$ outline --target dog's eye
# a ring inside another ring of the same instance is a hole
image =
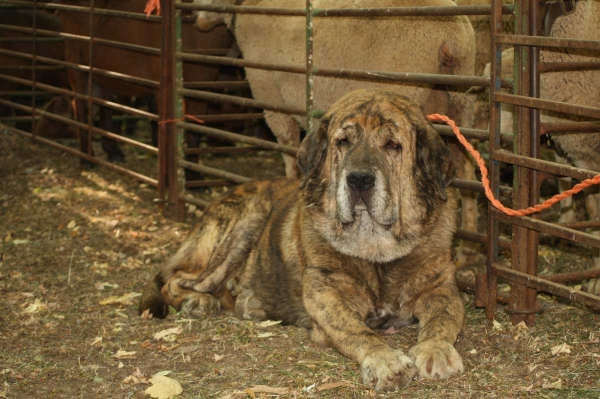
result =
[[[388,141],[385,146],[386,149],[391,150],[398,152],[402,150],[402,145],[399,143],[392,141]]]
[[[342,147],[350,144],[349,140],[346,138],[339,138],[341,139],[337,139],[336,144],[338,147]]]

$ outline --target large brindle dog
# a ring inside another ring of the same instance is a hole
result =
[[[143,293],[139,311],[149,310],[156,317],[166,317],[169,304],[191,317],[204,317],[224,309],[234,309],[238,317],[251,320],[274,319],[309,329],[314,341],[332,346],[360,364],[364,383],[378,390],[394,390],[406,384],[418,373],[421,377],[444,378],[463,371],[462,360],[453,345],[463,325],[464,310],[454,279],[455,267],[451,260],[451,247],[456,215],[456,193],[447,187],[453,174],[449,150],[418,108],[404,97],[388,92],[361,90],[346,95],[331,107],[317,130],[305,139],[299,151],[298,163],[305,176],[301,182],[290,180],[263,181],[243,185],[231,191],[207,209],[197,229]],[[415,317],[419,323],[418,343],[406,354],[401,350],[391,348],[372,328],[408,325]]]

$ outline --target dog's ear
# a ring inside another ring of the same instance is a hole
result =
[[[432,191],[436,198],[442,201],[447,201],[446,189],[454,178],[455,168],[452,162],[449,148],[447,146],[430,124],[426,122],[426,124],[418,124],[416,127],[416,154],[415,173],[419,190],[426,194]]]
[[[303,174],[306,176],[313,174],[319,167],[325,159],[328,144],[327,133],[329,125],[329,119],[322,118],[318,127],[305,137],[298,151],[297,158],[298,165]]]

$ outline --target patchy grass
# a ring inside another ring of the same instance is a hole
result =
[[[153,202],[155,190],[101,168],[83,172],[75,158],[0,132],[0,256],[0,398],[145,398],[146,380],[157,372],[171,370],[167,376],[180,382],[183,390],[178,398],[344,398],[382,397],[397,398],[506,398],[529,397],[552,398],[600,398],[600,315],[542,297],[547,309],[532,329],[509,325],[507,316],[499,309],[496,324],[486,322],[483,310],[474,308],[471,297],[465,295],[467,322],[456,348],[465,360],[465,374],[443,381],[414,380],[403,392],[379,395],[361,384],[358,366],[334,350],[315,346],[303,329],[280,325],[264,326],[225,315],[207,320],[185,320],[173,315],[165,320],[146,320],[137,316],[136,295],[170,254],[177,248],[191,227],[161,216]],[[415,326],[384,336],[391,346],[407,349],[417,340]],[[541,269],[550,272],[569,262],[562,250],[548,249]],[[156,332],[181,327],[164,339],[154,339]]]

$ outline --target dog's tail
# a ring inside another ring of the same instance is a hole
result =
[[[166,284],[160,272],[158,273],[153,280],[150,281],[143,290],[138,309],[140,316],[144,311],[148,310],[153,317],[163,319],[169,314],[169,306],[162,294],[160,289]]]

